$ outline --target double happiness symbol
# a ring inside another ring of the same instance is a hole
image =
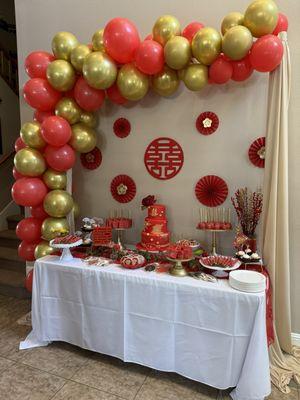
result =
[[[144,158],[144,162],[148,172],[155,178],[162,180],[170,179],[177,175],[181,169],[183,165],[184,160],[184,156],[183,151],[180,145],[174,140],[170,138],[163,137],[156,139],[149,144],[146,150]]]

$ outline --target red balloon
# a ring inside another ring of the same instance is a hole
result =
[[[133,61],[135,53],[139,45],[140,41],[139,34],[135,26],[132,22],[125,18],[114,18],[105,26],[103,35],[104,45],[107,52],[113,59],[120,63],[128,63]]]
[[[252,74],[253,73],[253,69],[248,56],[247,55],[244,59],[236,61],[231,61],[231,64],[233,68],[232,78],[231,79],[235,81],[243,81],[249,78]]]
[[[146,40],[140,43],[136,51],[135,56],[135,60],[137,68],[140,69],[143,73],[151,75],[158,73],[163,69],[164,65],[164,49],[159,43],[152,40]]]
[[[27,217],[29,218],[25,218],[19,222],[16,228],[16,233],[19,239],[25,241],[29,243],[33,243],[39,241],[41,237],[41,228],[43,220],[31,217]]]
[[[56,104],[59,100],[61,98],[62,94],[54,89],[48,82],[46,79],[38,78],[33,78],[26,82],[23,88],[23,95],[26,102],[33,108],[35,108],[41,111],[49,111],[53,110]]]
[[[153,40],[153,35],[152,34],[148,34],[145,38],[144,41],[149,40]]]
[[[29,243],[25,241],[22,241],[19,246],[18,249],[18,256],[26,261],[34,261],[35,259],[34,252],[36,245],[37,247],[38,242],[33,243]]]
[[[190,44],[191,43],[194,36],[200,29],[204,28],[204,26],[202,23],[195,21],[187,25],[182,32],[182,36],[189,40]]]
[[[56,147],[48,145],[45,150],[45,157],[48,164],[51,168],[57,171],[61,172],[66,171],[71,168],[72,168],[75,162],[76,158],[75,153],[73,149],[70,145],[66,144],[60,147]]]
[[[34,269],[31,269],[27,275],[25,279],[25,287],[30,293],[32,292],[33,280]]]
[[[59,147],[64,145],[70,140],[72,133],[70,124],[63,118],[59,116],[50,116],[44,120],[41,126],[41,134],[44,140],[49,144],[56,147]]]
[[[26,147],[26,145],[23,141],[21,137],[18,137],[15,142],[14,149],[15,147],[15,152],[17,152],[22,149]]]
[[[287,31],[288,29],[288,18],[283,13],[279,13],[278,16],[278,21],[276,26],[273,32],[272,31],[273,35],[277,35],[281,32],[283,31]]]
[[[46,186],[42,180],[38,178],[25,177],[19,179],[13,184],[12,189],[12,197],[16,204],[23,206],[35,206],[40,204],[43,200],[48,191]]]
[[[37,218],[43,220],[46,218],[50,217],[49,216],[44,209],[43,204],[38,205],[33,207],[30,207],[30,210],[32,217]]]
[[[86,111],[96,111],[101,107],[103,102],[105,98],[105,91],[96,89],[88,85],[88,84],[82,76],[77,81],[74,88],[74,96],[76,101],[80,107]]]
[[[74,88],[75,84],[71,89],[66,92],[64,92],[64,96],[69,98],[73,98],[74,100]],[[78,80],[76,80],[75,85],[77,81]]]
[[[250,60],[252,67],[256,70],[260,72],[270,72],[276,68],[281,62],[283,55],[284,49],[281,40],[276,36],[270,34],[261,37],[254,43],[250,52]]]
[[[122,105],[128,102],[128,100],[122,96],[118,88],[117,84],[114,84],[106,90],[107,97],[114,103],[120,105]]]
[[[14,166],[13,169],[13,176],[15,180],[17,180],[21,178],[25,177],[25,176],[18,172]]]
[[[34,120],[40,123],[43,123],[44,120],[49,117],[54,115],[54,113],[50,111],[45,111],[35,110],[34,115]]]
[[[27,56],[25,60],[25,70],[27,74],[30,78],[42,78],[46,79],[46,71],[48,66],[51,62],[55,60],[55,57],[51,54],[47,52],[41,51],[34,51]]]
[[[209,70],[209,78],[211,78],[214,83],[219,84],[223,84],[227,82],[231,79],[233,71],[233,68],[230,62],[226,61],[223,57],[219,57],[210,65]]]

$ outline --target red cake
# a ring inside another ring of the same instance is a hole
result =
[[[169,244],[170,238],[170,234],[167,228],[166,209],[164,205],[156,204],[148,207],[148,217],[145,218],[145,225],[141,235],[142,236],[141,245],[147,249],[154,250],[163,250],[167,248]]]

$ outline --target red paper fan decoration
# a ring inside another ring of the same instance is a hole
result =
[[[213,133],[218,129],[219,123],[219,119],[217,115],[215,113],[208,111],[209,112],[204,112],[199,115],[196,121],[196,127],[199,132],[200,133],[204,135],[209,135]]]
[[[172,179],[174,176],[178,174],[182,167],[184,162],[184,156],[183,151],[180,145],[174,140],[170,138],[163,137],[153,140],[148,146],[145,152],[144,158],[144,162],[148,172],[155,178],[162,180]]]
[[[225,181],[219,177],[214,175],[208,175],[201,178],[197,183],[195,189],[195,193],[198,200],[204,205],[210,207],[215,207],[221,205],[226,199],[228,195],[228,187]]]
[[[135,196],[136,192],[136,185],[132,178],[127,175],[118,175],[112,180],[110,190],[111,188],[111,193],[112,195],[115,200],[121,203],[127,203],[131,201]]]
[[[131,130],[131,125],[129,121],[125,118],[118,118],[114,123],[113,128],[115,135],[120,138],[124,138],[128,136],[130,134]]]
[[[97,147],[96,146],[93,150],[87,153],[82,153],[80,156],[81,163],[84,168],[91,170],[97,169],[101,164],[102,160],[102,155],[100,149]]]
[[[251,162],[256,166],[260,168],[264,168],[265,164],[265,137],[261,137],[257,139],[251,144],[251,145],[248,151],[248,155]]]

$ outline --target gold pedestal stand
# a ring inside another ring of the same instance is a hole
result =
[[[182,264],[183,262],[187,262],[192,260],[192,258],[188,259],[181,260],[177,259],[167,258],[169,261],[174,262],[175,262],[175,264],[174,266],[170,268],[169,273],[174,276],[181,277],[187,276],[188,274],[183,265]]]
[[[214,256],[218,254],[217,251],[217,234],[221,232],[228,232],[232,230],[230,229],[199,229],[201,230],[211,232],[212,236],[211,245],[211,251],[210,255],[212,255]]]
[[[128,229],[131,229],[129,228],[113,228],[117,233],[117,243],[119,246],[121,251],[125,249],[125,248],[122,242],[123,242],[124,236],[126,236],[122,233],[124,232]]]

